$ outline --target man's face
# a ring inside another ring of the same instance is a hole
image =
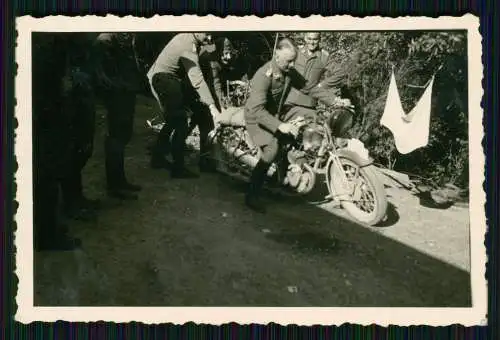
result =
[[[314,52],[317,48],[318,50],[320,39],[320,33],[314,32],[310,32],[305,34],[304,38],[307,50],[311,52]]]
[[[232,46],[228,40],[226,40],[225,42],[224,40],[222,51],[220,52],[220,56],[221,62],[225,65],[226,65],[230,64],[233,59],[234,55],[236,54],[235,51]]]
[[[210,33],[196,33],[194,34],[197,40],[203,45],[205,45],[211,43],[212,38]]]
[[[293,49],[285,48],[284,49],[276,51],[276,63],[280,70],[285,73],[289,71],[290,69],[294,67],[294,63],[296,58],[296,53]]]

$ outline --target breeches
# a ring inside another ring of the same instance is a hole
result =
[[[281,147],[287,143],[287,136],[281,136],[278,131],[277,135],[272,136],[262,143],[256,143],[260,146],[261,154],[261,160],[267,163],[272,163],[275,159],[279,152]],[[316,114],[315,110],[309,108],[297,106],[290,107],[285,107],[285,113],[281,116],[283,117],[282,122],[288,122],[298,117],[303,117],[307,119],[314,119]]]
[[[199,126],[200,132],[200,146],[202,153],[206,148],[208,134],[214,127],[214,123],[209,110],[204,104],[199,101],[194,92],[187,90],[179,80],[167,74],[159,73],[153,76],[152,84],[158,96],[164,111],[164,118],[166,123],[160,134],[164,140],[170,138],[171,129],[175,131],[172,140],[173,151],[181,153],[180,149],[184,149],[184,142],[189,132],[187,120],[187,110],[192,111],[192,117],[193,123]]]

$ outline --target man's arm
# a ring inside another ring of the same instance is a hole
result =
[[[222,108],[223,100],[223,94],[221,76],[221,67],[218,61],[214,60],[210,62],[210,66],[212,74],[213,84],[214,90],[217,98],[213,98],[218,102],[219,110],[223,109]]]
[[[298,90],[307,95],[311,89],[311,87],[312,87],[304,77],[304,76],[299,73],[296,69],[291,69],[288,74],[290,78],[290,85],[294,88]]]
[[[199,95],[202,102],[208,106],[216,104],[210,92],[209,88],[204,79],[203,74],[199,65],[199,62],[197,54],[190,52],[185,52],[181,57],[181,62],[193,87],[195,88]]]
[[[258,124],[265,128],[275,134],[282,122],[277,118],[268,112],[265,107],[267,100],[267,94],[271,84],[271,79],[261,72],[258,71],[252,80],[252,88],[246,104],[249,114],[254,117]]]

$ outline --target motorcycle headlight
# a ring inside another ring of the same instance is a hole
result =
[[[353,116],[352,112],[347,109],[343,108],[339,108],[334,110],[330,116],[329,121],[329,125],[333,136],[337,137],[346,138],[348,137],[348,133],[351,128],[353,124]]]
[[[312,126],[306,128],[303,132],[303,136],[302,138],[304,150],[308,151],[306,150],[316,149],[320,147],[323,139],[323,136],[320,131],[316,128]]]

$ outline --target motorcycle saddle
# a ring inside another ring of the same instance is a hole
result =
[[[230,107],[222,111],[220,117],[218,121],[221,125],[228,125],[238,127],[245,127],[244,108],[242,107]]]

